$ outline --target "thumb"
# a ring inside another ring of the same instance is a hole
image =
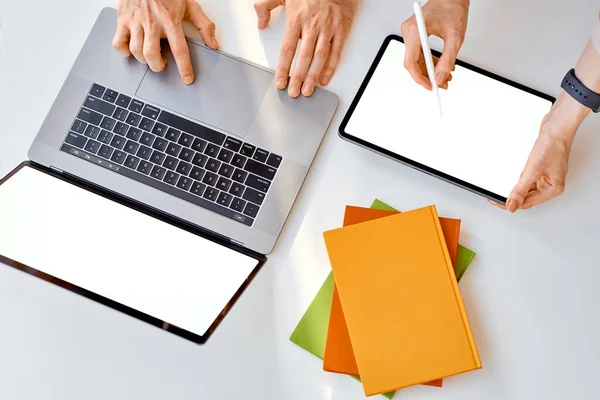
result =
[[[527,166],[526,166],[524,171],[516,186],[513,189],[508,198],[506,205],[507,210],[512,213],[516,212],[524,203],[525,199],[533,185],[537,179],[537,174]]]
[[[218,44],[217,40],[215,36],[215,25],[211,19],[206,15],[200,5],[194,0],[189,3],[188,10],[188,14],[187,16],[190,22],[199,30],[201,37],[205,44],[214,49],[218,49]]]
[[[258,18],[258,29],[264,29],[267,27],[270,20],[271,11],[281,6],[285,5],[285,0],[258,0],[254,5],[255,10]]]

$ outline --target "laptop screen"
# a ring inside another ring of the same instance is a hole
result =
[[[171,325],[198,336],[204,336],[259,264],[258,260],[169,224],[25,165],[0,186],[0,255],[24,265],[37,271],[50,275],[49,282],[54,277],[95,294],[102,297],[136,311],[131,315],[142,313],[160,321],[148,321],[160,326]]]
[[[435,94],[415,83],[403,65],[405,45],[397,40],[391,40],[345,128],[345,133],[432,169],[502,197],[507,197],[518,180],[539,132],[541,121],[552,105],[550,101],[461,66],[457,65],[448,90],[440,90],[442,109],[441,118]]]

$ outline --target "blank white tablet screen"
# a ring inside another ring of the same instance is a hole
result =
[[[542,119],[551,107],[551,102],[457,65],[448,90],[440,90],[443,113],[441,118],[434,93],[415,83],[403,65],[405,49],[404,44],[396,40],[391,40],[378,66],[345,128],[346,133],[399,155],[503,197],[507,197],[518,180],[537,137]]]
[[[0,255],[78,286],[200,336],[205,333],[257,265],[257,260],[168,224],[26,166],[0,186]]]

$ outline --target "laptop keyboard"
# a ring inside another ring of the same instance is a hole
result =
[[[143,102],[94,83],[62,145],[61,150],[158,189],[251,227],[268,193],[282,160],[280,156]]]

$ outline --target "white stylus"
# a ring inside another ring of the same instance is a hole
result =
[[[437,98],[438,105],[439,107],[440,117],[442,117],[442,108],[438,85],[435,79],[435,73],[433,59],[428,41],[428,35],[420,3],[416,0],[413,5],[414,11],[423,51],[428,76],[432,86],[432,89]]]

